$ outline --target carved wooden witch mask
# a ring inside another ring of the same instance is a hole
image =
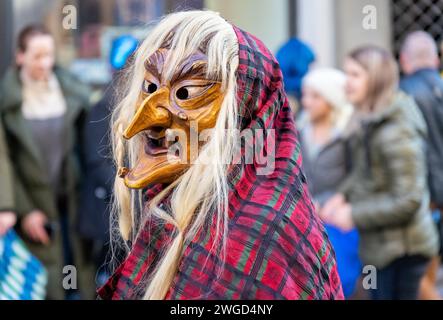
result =
[[[131,122],[124,132],[124,137],[129,140],[136,135],[141,135],[143,146],[140,150],[134,168],[120,168],[119,173],[120,177],[124,178],[126,186],[136,189],[143,188],[150,184],[157,183],[170,183],[177,179],[191,164],[196,155],[192,154],[191,141],[191,136],[200,134],[204,130],[214,128],[223,99],[220,82],[207,77],[207,57],[202,52],[196,52],[174,68],[175,72],[170,76],[165,75],[166,63],[169,52],[169,49],[160,48],[145,61],[145,77],[139,95],[136,112]],[[199,141],[197,149],[201,147],[203,142]]]

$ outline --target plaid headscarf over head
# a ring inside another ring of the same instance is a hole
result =
[[[263,129],[265,137],[271,128],[275,130],[275,169],[270,175],[257,175],[258,163],[233,166],[228,176],[230,184],[229,203],[229,221],[226,260],[221,273],[217,273],[221,264],[218,255],[210,252],[212,241],[210,224],[196,236],[194,240],[185,247],[177,274],[167,295],[166,299],[342,299],[343,295],[333,250],[322,225],[314,210],[309,196],[305,178],[301,170],[302,161],[298,139],[298,135],[283,87],[282,76],[278,63],[261,41],[246,32],[234,27],[239,43],[239,66],[237,72],[238,105],[242,129]],[[156,221],[148,221],[134,244],[127,258],[99,291],[99,296],[104,299],[137,299],[143,297],[143,281],[153,270],[160,257],[159,251],[171,240],[172,226]],[[157,185],[149,189],[146,194],[147,200],[156,194],[162,187]]]

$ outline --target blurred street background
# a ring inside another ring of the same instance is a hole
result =
[[[142,37],[144,30],[143,26],[169,12],[182,9],[208,9],[217,11],[228,20],[260,38],[275,53],[289,38],[296,36],[311,46],[317,57],[316,63],[322,66],[340,66],[346,53],[351,49],[363,44],[373,43],[397,53],[402,39],[409,31],[420,29],[428,31],[439,44],[443,38],[443,29],[442,0],[324,0],[241,0],[93,0],[5,0],[0,3],[1,28],[0,33],[2,52],[0,60],[0,74],[4,71],[11,61],[16,37],[21,28],[31,23],[44,22],[56,38],[58,61],[65,66],[72,68],[87,81],[99,85],[109,81],[109,76],[100,66],[106,62],[111,40],[115,35],[129,32]],[[78,28],[74,30],[66,30],[60,27],[64,15],[63,8],[67,5],[74,5],[78,10]],[[362,9],[373,5],[376,9],[376,22],[375,29],[364,29],[361,24],[365,14]],[[80,71],[88,65],[88,75]]]

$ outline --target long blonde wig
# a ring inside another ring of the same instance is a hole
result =
[[[125,81],[127,87],[113,114],[112,137],[114,157],[117,167],[133,167],[137,160],[138,151],[143,141],[137,136],[127,141],[121,135],[131,121],[137,108],[137,100],[144,77],[144,61],[159,48],[167,47],[169,51],[162,77],[170,78],[178,64],[198,50],[203,51],[208,57],[207,77],[221,81],[224,98],[215,127],[212,132],[209,140],[202,148],[196,161],[184,174],[147,203],[142,202],[141,191],[127,189],[122,178],[116,177],[112,225],[117,232],[113,232],[112,237],[134,242],[145,221],[154,216],[174,225],[176,230],[173,239],[162,252],[161,259],[146,283],[145,299],[164,299],[177,272],[183,251],[200,230],[207,231],[204,227],[214,221],[215,232],[213,248],[224,258],[228,217],[228,191],[227,170],[235,151],[235,135],[225,134],[228,129],[237,129],[236,79],[235,75],[238,65],[238,41],[233,27],[216,13],[208,11],[190,11],[174,13],[166,16],[154,27],[138,49],[132,66]],[[162,200],[170,194],[170,206],[161,206]],[[214,161],[198,161],[203,157]]]

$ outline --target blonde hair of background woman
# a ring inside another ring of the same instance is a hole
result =
[[[142,147],[143,140],[137,135],[127,142],[121,135],[135,114],[137,101],[144,78],[144,61],[159,48],[168,46],[170,50],[162,77],[170,78],[179,63],[198,50],[204,50],[208,58],[207,74],[209,79],[221,80],[224,97],[215,127],[208,142],[200,151],[196,162],[178,179],[153,198],[147,204],[143,204],[141,191],[129,190],[124,184],[123,179],[116,177],[115,182],[114,213],[110,229],[118,223],[120,235],[113,232],[112,238],[131,239],[133,243],[145,221],[154,216],[174,225],[177,231],[172,241],[164,251],[158,265],[146,283],[145,299],[164,299],[176,274],[184,248],[202,228],[215,222],[215,239],[212,250],[217,250],[223,261],[225,252],[228,215],[228,194],[227,169],[235,151],[235,136],[226,134],[226,129],[237,129],[236,79],[235,75],[238,65],[238,42],[233,27],[216,13],[208,11],[189,11],[170,14],[162,19],[145,40],[137,51],[134,63],[127,79],[121,82],[129,84],[123,98],[114,111],[112,132],[113,150],[117,167],[134,166],[137,160],[138,149]],[[160,208],[159,203],[172,191],[170,208]],[[198,160],[202,157],[215,160],[210,163]]]
[[[366,101],[362,107],[365,112],[377,112],[389,106],[392,102],[398,88],[399,76],[398,66],[394,58],[387,50],[374,46],[363,46],[352,51],[348,56],[351,59],[359,64],[367,72],[369,80],[368,87],[368,92]]]

